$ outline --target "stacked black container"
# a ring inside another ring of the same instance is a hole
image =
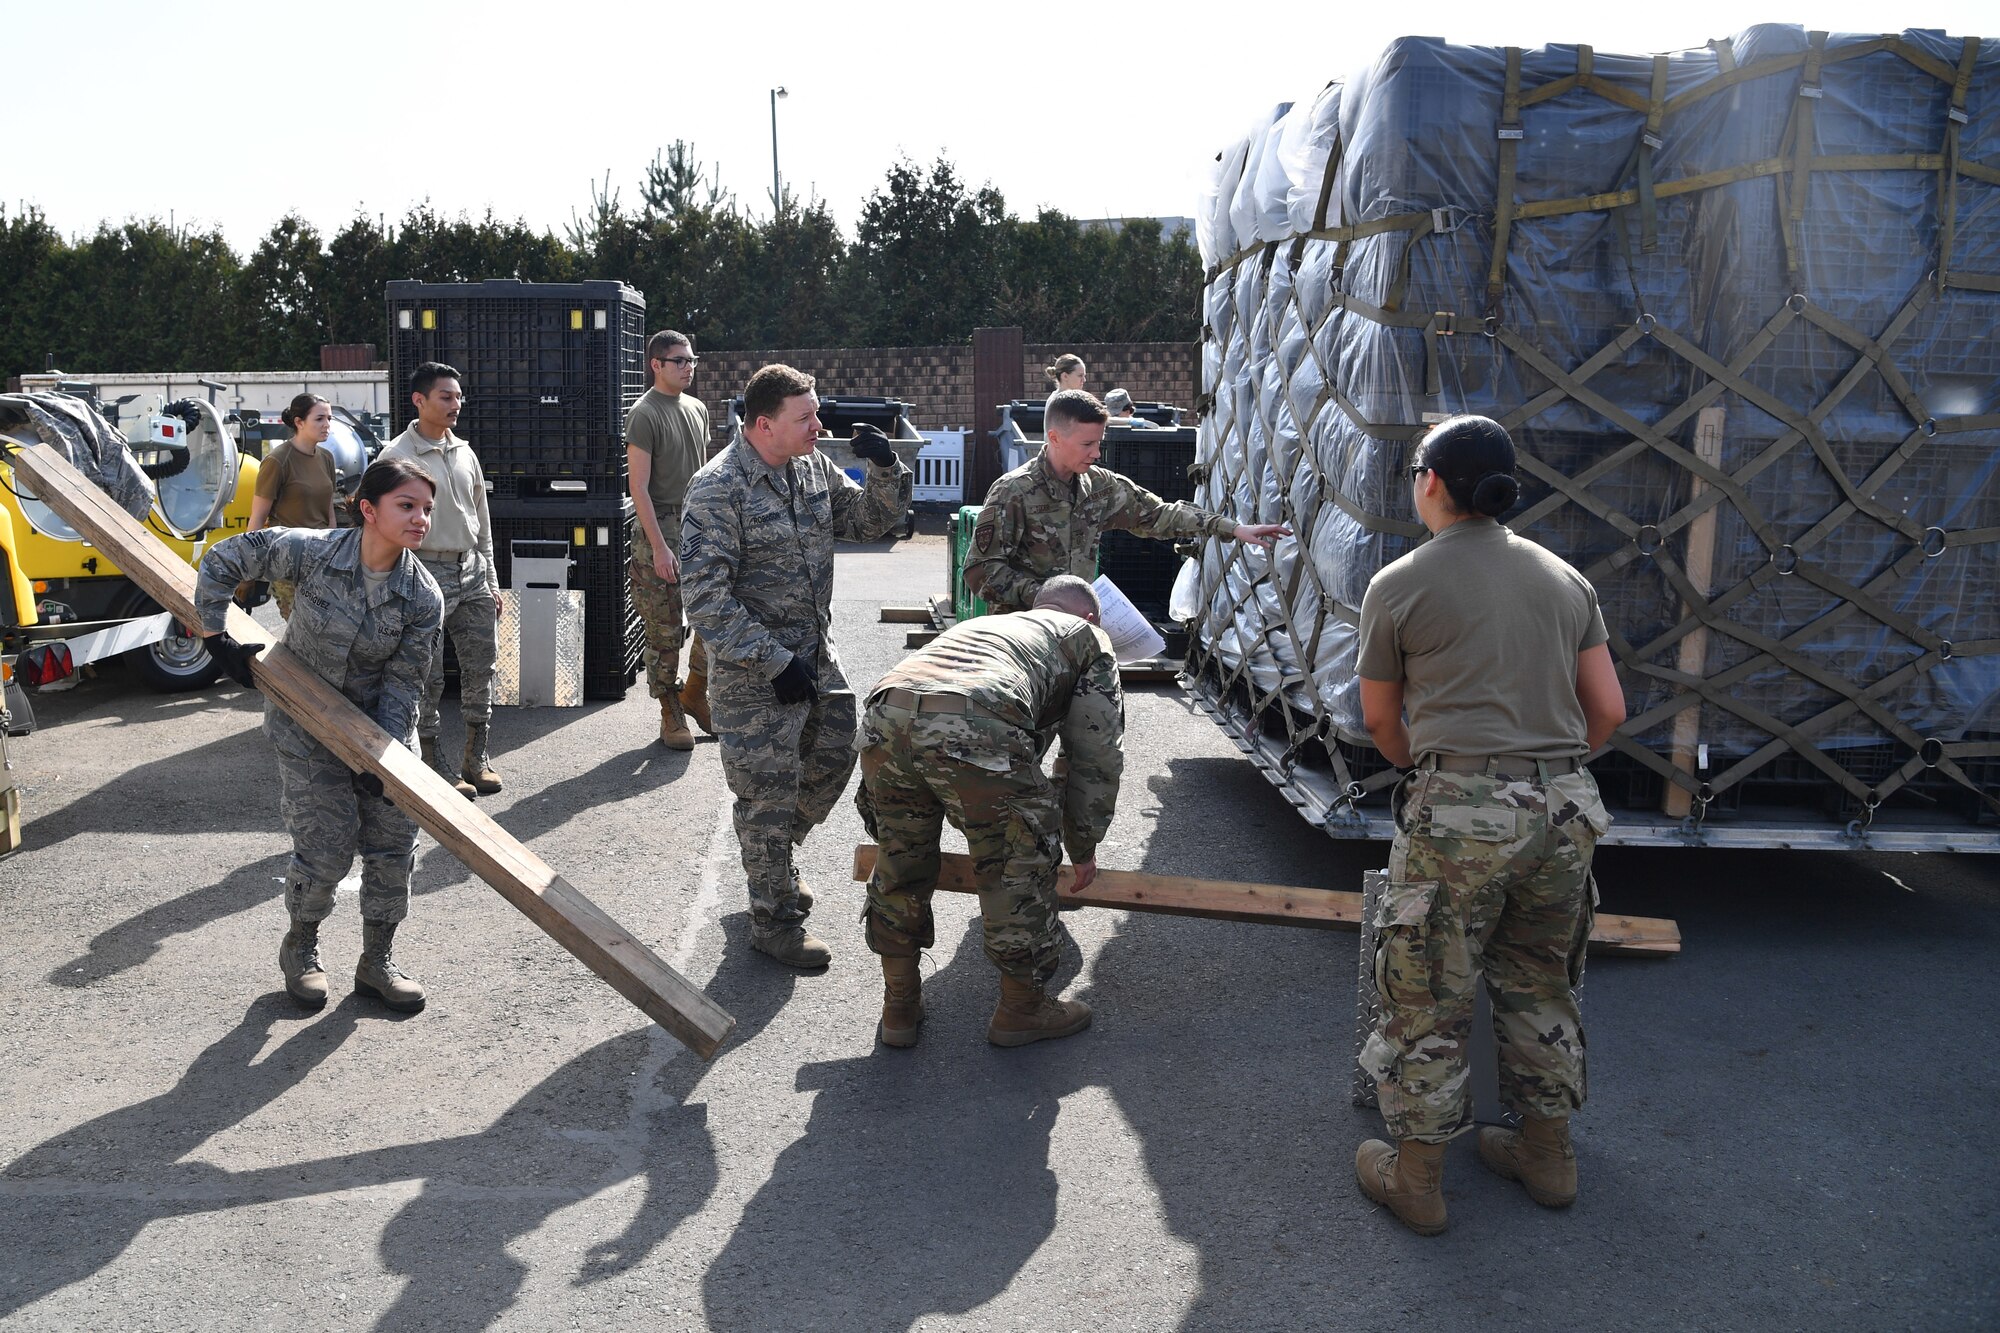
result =
[[[1100,542],[1099,568],[1166,637],[1170,656],[1185,651],[1185,629],[1169,620],[1168,608],[1172,589],[1182,558],[1171,543],[1116,530],[1104,532]],[[1195,484],[1187,469],[1196,462],[1197,431],[1194,427],[1158,428],[1112,426],[1105,433],[1099,464],[1127,477],[1167,501],[1193,501]]]
[[[626,569],[635,511],[628,493],[623,429],[626,416],[646,388],[644,296],[618,281],[547,284],[494,280],[476,283],[389,282],[387,290],[393,428],[400,433],[413,415],[403,385],[417,364],[438,360],[458,369],[467,400],[456,431],[472,445],[488,478],[498,574],[503,587],[511,584],[511,542],[519,538],[566,540],[572,545],[571,587],[586,592],[585,697],[622,698],[640,668],[644,633],[631,601]]]

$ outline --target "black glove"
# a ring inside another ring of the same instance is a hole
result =
[[[376,773],[365,771],[354,771],[351,777],[351,784],[356,794],[381,799],[385,794],[381,778]]]
[[[262,651],[261,646],[250,646],[240,643],[224,632],[204,640],[210,653],[220,665],[224,673],[247,689],[256,689],[251,664]]]
[[[799,658],[795,656],[772,682],[777,699],[782,704],[796,704],[809,702],[816,698],[816,672]]]
[[[867,423],[859,423],[854,426],[851,447],[854,454],[874,465],[893,468],[897,462],[897,456],[886,435],[879,428]]]

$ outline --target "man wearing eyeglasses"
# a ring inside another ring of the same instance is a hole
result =
[[[701,639],[696,635],[689,653],[689,672],[685,685],[679,678],[679,653],[686,637],[678,555],[683,507],[690,477],[705,463],[711,427],[707,407],[690,393],[699,360],[687,335],[667,329],[651,336],[646,349],[652,385],[633,407],[626,425],[629,486],[637,517],[631,548],[630,577],[634,606],[645,626],[644,662],[649,692],[660,704],[660,741],[669,749],[687,751],[694,746],[686,715],[711,732],[706,693],[706,661]]]

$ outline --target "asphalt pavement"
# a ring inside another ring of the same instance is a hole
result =
[[[750,951],[742,875],[714,743],[669,754],[642,686],[620,703],[498,713],[494,756],[507,788],[482,807],[737,1016],[737,1035],[707,1064],[680,1048],[425,836],[398,958],[431,992],[425,1013],[398,1017],[348,992],[359,930],[351,891],[322,933],[334,1003],[308,1015],[285,999],[275,963],[286,847],[257,697],[227,683],[187,696],[154,695],[117,662],[73,690],[36,699],[41,730],[12,747],[25,789],[27,846],[0,869],[0,1328],[652,1329],[1956,1329],[2000,1326],[2000,1176],[1987,1130],[1999,1093],[2000,857],[1608,849],[1598,860],[1606,910],[1677,918],[1686,950],[1673,960],[1593,959],[1585,988],[1592,1099],[1576,1121],[1582,1195],[1569,1211],[1542,1210],[1455,1143],[1447,1161],[1448,1233],[1418,1239],[1358,1194],[1352,1151],[1380,1122],[1351,1103],[1356,936],[1093,910],[1075,913],[1061,984],[1096,1007],[1095,1026],[1074,1039],[1003,1051],[982,1039],[997,990],[969,897],[940,894],[921,1045],[905,1052],[875,1045],[881,975],[857,925],[863,894],[847,876],[861,821],[846,800],[801,852],[835,962],[823,975],[793,973]],[[1170,684],[1129,694],[1126,782],[1104,867],[1350,889],[1387,847],[1333,842],[1304,824],[1201,712]],[[943,589],[941,540],[843,550],[836,579],[836,625],[849,678],[862,690],[901,655],[905,631],[875,613]]]

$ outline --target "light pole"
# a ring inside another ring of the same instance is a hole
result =
[[[773,197],[774,219],[782,212],[781,182],[779,170],[776,113],[776,101],[789,96],[786,89],[782,85],[770,90],[770,101],[772,136],[773,178]]]

